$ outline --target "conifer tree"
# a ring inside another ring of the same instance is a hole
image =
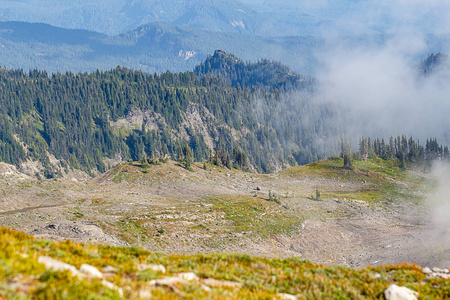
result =
[[[191,148],[186,144],[183,149],[184,158],[185,168],[189,170],[191,170],[191,165],[193,161],[193,154]]]
[[[185,158],[183,154],[183,151],[180,144],[178,144],[177,156],[177,160],[178,162],[182,162],[184,159]]]
[[[372,143],[371,139],[369,136],[367,144],[368,146],[368,157],[369,159],[373,159],[375,157],[375,153]]]
[[[368,147],[367,143],[367,139],[363,137],[360,139],[359,146],[359,155],[360,159],[364,160],[365,161],[368,159],[369,155]]]
[[[389,143],[387,156],[389,159],[393,159],[395,152],[394,142],[394,138],[391,136],[389,140]]]
[[[344,165],[343,167],[347,169],[351,169],[353,168],[352,163],[352,150],[351,143],[346,139],[348,138],[341,137],[341,157],[345,158],[344,159]]]
[[[232,166],[229,153],[227,151],[226,156],[226,166],[228,169],[232,169]]]

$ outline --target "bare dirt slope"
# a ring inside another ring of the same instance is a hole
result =
[[[320,264],[357,266],[388,264],[407,261],[436,266],[449,265],[449,233],[444,227],[438,238],[436,229],[430,223],[429,208],[422,199],[431,186],[422,174],[402,171],[381,162],[363,162],[354,170],[339,169],[340,161],[326,160],[306,166],[291,168],[275,174],[261,175],[208,165],[205,171],[200,164],[194,166],[194,173],[171,161],[145,169],[138,163],[125,163],[89,181],[77,182],[58,179],[39,181],[16,174],[4,174],[0,176],[0,225],[19,229],[39,236],[105,243],[138,245],[156,252],[187,254],[211,252],[236,252],[269,257],[299,256]],[[269,201],[269,192],[276,195],[276,201]],[[320,193],[320,199],[314,200],[317,189]]]

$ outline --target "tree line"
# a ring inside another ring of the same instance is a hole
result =
[[[397,159],[400,163],[400,167],[405,167],[406,162],[410,163],[427,161],[430,162],[437,160],[450,160],[450,155],[449,148],[438,143],[437,138],[427,138],[424,145],[421,144],[420,140],[416,140],[411,136],[408,138],[405,134],[394,137],[390,137],[389,139],[379,138],[372,139],[369,137],[361,137],[359,140],[357,152],[352,153],[351,143],[344,137],[341,138],[341,155],[344,159],[344,168],[352,168],[352,159],[365,160],[376,158],[381,158],[385,160],[390,160]]]

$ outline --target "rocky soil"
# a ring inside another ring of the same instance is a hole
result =
[[[450,266],[450,229],[434,227],[429,207],[420,199],[428,187],[412,186],[409,182],[397,181],[398,189],[421,195],[413,200],[402,197],[367,200],[363,195],[358,199],[358,192],[376,190],[380,174],[353,174],[351,178],[327,176],[305,172],[292,174],[288,171],[267,175],[261,175],[208,165],[205,171],[200,164],[194,166],[194,172],[187,171],[174,161],[144,169],[137,165],[122,164],[108,172],[90,180],[76,182],[71,180],[59,179],[38,181],[7,166],[0,169],[0,225],[15,228],[41,237],[59,240],[68,238],[77,241],[118,245],[137,245],[155,252],[187,254],[215,252],[238,252],[264,257],[282,257],[297,256],[325,265],[361,266],[399,263],[405,261],[443,268]],[[317,188],[323,193],[319,202],[312,199]],[[279,203],[268,201],[269,191],[276,194]]]

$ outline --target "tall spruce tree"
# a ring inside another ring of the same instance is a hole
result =
[[[343,167],[347,169],[351,169],[353,168],[352,159],[352,148],[351,144],[348,140],[347,138],[341,137],[341,158],[342,156],[344,160],[344,164]]]
[[[193,162],[193,154],[191,149],[188,144],[185,144],[184,148],[183,149],[184,160],[185,168],[189,170],[191,170],[191,166]]]

